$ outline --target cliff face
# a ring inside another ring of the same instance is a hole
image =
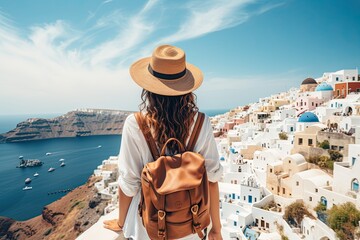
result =
[[[53,138],[99,135],[116,135],[121,134],[124,121],[131,112],[125,111],[107,110],[87,109],[85,110],[80,110],[72,111],[64,115],[51,119],[31,118],[23,122],[17,124],[16,128],[4,134],[0,135],[0,143],[11,142],[16,142],[34,140]]]
[[[83,232],[95,223],[96,223],[102,214],[107,204],[106,200],[101,201],[97,195],[93,184],[101,179],[97,177],[90,177],[87,183],[75,189],[60,199],[44,207],[41,215],[25,221],[18,221],[8,218],[0,218],[0,240],[20,240],[25,239],[29,240],[50,239],[74,239]]]

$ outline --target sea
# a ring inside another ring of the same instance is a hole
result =
[[[89,177],[101,162],[111,156],[118,155],[121,143],[121,136],[111,135],[107,136],[96,136],[39,140],[17,143],[10,143],[0,144],[0,212],[0,216],[9,217],[21,221],[26,220],[41,214],[43,207],[57,200],[67,193],[61,190],[73,189],[85,183]],[[31,117],[51,118],[62,114],[44,114],[42,115],[16,115],[8,116],[0,115],[0,133],[6,132],[16,127],[16,124]],[[26,159],[38,159],[45,163],[42,166],[30,168],[15,168],[19,163],[19,156],[23,156]],[[220,109],[218,110],[205,110],[204,112],[211,117],[228,111],[228,109]],[[32,190],[24,190],[26,178],[32,178],[31,183],[27,185],[32,187]],[[60,159],[64,159],[65,167],[60,167]],[[50,167],[56,168],[53,172],[47,172]],[[37,172],[40,175],[36,177],[32,176]]]

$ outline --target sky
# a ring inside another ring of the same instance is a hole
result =
[[[146,1],[134,0],[105,0],[101,1],[69,0],[56,1],[52,0],[0,0],[0,115],[62,113],[81,108],[96,108],[130,110],[137,110],[140,102],[141,89],[131,80],[128,70],[131,64],[139,58],[150,56],[155,47],[162,44],[172,44],[185,50],[187,61],[199,67],[204,73],[204,83],[196,92],[199,109],[227,109],[257,101],[259,97],[264,97],[299,86],[304,78],[311,77],[320,77],[325,72],[332,72],[343,69],[354,69],[360,67],[360,0],[207,0],[175,1],[153,0]]]

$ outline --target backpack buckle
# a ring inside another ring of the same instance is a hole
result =
[[[162,210],[158,210],[158,217],[161,221],[162,220],[165,218],[166,214],[166,212]]]
[[[159,229],[158,232],[158,236],[160,237],[164,237],[165,235],[165,230]]]
[[[191,208],[191,210],[192,214],[196,215],[197,214],[199,209],[198,205],[193,205]]]

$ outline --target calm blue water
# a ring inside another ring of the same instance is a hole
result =
[[[43,140],[18,143],[12,143],[0,144],[0,187],[1,191],[0,198],[0,216],[4,216],[13,218],[17,220],[25,220],[41,214],[42,207],[62,197],[66,193],[61,193],[50,195],[46,193],[70,188],[74,188],[85,183],[96,167],[101,164],[102,160],[107,159],[109,156],[118,155],[121,140],[121,136],[90,136],[92,137],[72,138],[64,138]],[[16,124],[31,117],[39,117],[48,118],[57,116],[55,115],[44,115],[38,116],[24,115],[0,116],[0,133],[6,132],[14,128]],[[40,167],[20,169],[15,167],[19,162],[18,158],[20,155],[30,159],[39,159],[45,163]],[[29,176],[32,180],[31,185],[33,190],[24,191],[21,189],[25,186],[24,181]],[[224,113],[228,110],[206,110],[204,112],[211,116]],[[65,158],[66,167],[60,167],[59,158]],[[57,168],[55,171],[50,173],[47,170],[51,167]],[[36,171],[40,174],[37,178],[32,176]],[[53,155],[46,156],[46,152],[51,152]],[[97,148],[98,145],[102,145],[102,148]]]
[[[62,197],[66,193],[60,193],[52,195],[46,193],[63,189],[74,188],[85,183],[88,178],[102,161],[112,155],[118,155],[120,143],[120,136],[90,136],[92,137],[54,139],[17,143],[0,144],[0,187],[1,191],[0,198],[0,216],[5,216],[20,220],[25,220],[41,214],[42,207]],[[16,167],[19,155],[23,155],[26,158],[37,158],[44,162],[44,166],[38,167],[21,169]],[[25,186],[24,181],[28,177],[34,180],[29,184],[34,188],[25,192],[21,189]],[[59,158],[65,158],[66,167],[60,167]],[[51,167],[57,168],[53,173],[46,171]],[[32,176],[36,171],[40,174],[37,178]],[[51,152],[53,155],[45,156],[46,152]],[[102,148],[97,148],[98,145],[102,145]]]

